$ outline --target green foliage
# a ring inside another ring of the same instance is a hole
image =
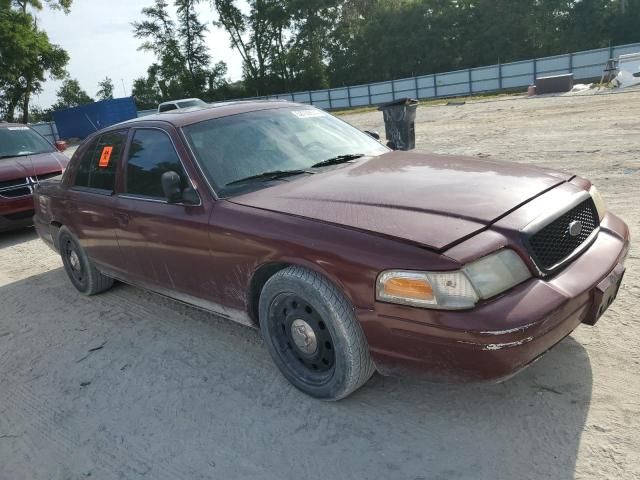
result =
[[[248,0],[249,12],[243,13],[234,0],[212,0],[211,3],[218,17],[216,25],[225,29],[229,35],[231,46],[237,50],[243,60],[245,89],[249,95],[259,95],[299,89],[318,89],[328,87],[326,60],[333,26],[344,3],[337,0],[317,0],[312,3],[304,0]]]
[[[607,46],[611,43],[628,43],[640,40],[640,0],[313,0],[248,0],[249,10],[244,14],[237,0],[209,0],[218,18],[216,24],[226,30],[232,47],[238,51],[244,62],[244,85],[250,96],[357,84],[458,69]]]
[[[60,79],[66,74],[65,67],[69,58],[67,53],[57,45],[51,44],[46,33],[37,27],[32,15],[21,8],[12,8],[21,2],[10,2],[4,1],[0,6],[0,104],[4,105],[7,119],[14,119],[17,107],[22,111],[22,121],[26,123],[29,119],[29,107],[32,94],[41,92],[47,76],[56,79]],[[34,8],[41,8],[40,2],[27,2]]]
[[[208,76],[210,73],[209,69],[210,59],[207,46],[205,44],[205,34],[208,28],[201,23],[194,9],[196,1],[192,0],[176,0],[178,22],[177,35],[180,40],[180,50],[186,64],[188,75],[184,74],[186,83],[184,86],[185,90],[196,95],[205,88]]]
[[[98,83],[98,89],[97,96],[98,100],[102,100],[113,99],[114,89],[114,85],[112,80],[110,77],[107,77]]]
[[[351,84],[459,69],[608,46],[611,43],[628,43],[640,40],[640,0],[420,0],[410,1],[374,0],[369,3],[366,16],[342,17],[335,29],[329,56],[331,85]]]
[[[205,42],[206,26],[201,23],[195,10],[196,0],[175,0],[177,15],[177,22],[172,19],[168,9],[169,5],[166,0],[155,0],[154,5],[143,9],[142,13],[144,17],[142,21],[132,23],[135,37],[143,40],[140,49],[152,52],[157,60],[149,67],[146,77],[135,79],[133,87],[133,93],[140,108],[153,108],[161,101],[189,97],[197,97],[207,100],[216,99],[220,88],[225,84],[226,66],[222,61],[211,66],[211,58]]]
[[[57,102],[51,107],[54,111],[67,108],[75,107],[91,103],[94,101],[81,87],[79,83],[76,79],[69,78],[64,80],[57,92]]]
[[[13,4],[15,7],[24,13],[26,13],[28,8],[31,8],[35,10],[42,10],[44,6],[41,0],[9,0],[8,4],[9,3]],[[73,0],[45,0],[46,5],[50,8],[54,10],[62,10],[65,14],[69,14]]]
[[[139,109],[151,109],[155,108],[164,100],[162,92],[159,87],[156,71],[158,69],[153,66],[149,68],[147,77],[142,77],[134,80],[133,84],[132,93],[135,98],[136,104]]]
[[[43,122],[48,122],[53,121],[53,110],[50,108],[44,109],[39,106],[35,106],[30,109],[29,115],[30,117],[30,122],[34,123]]]

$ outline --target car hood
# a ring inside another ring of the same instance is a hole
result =
[[[469,236],[483,229],[515,208],[546,191],[571,179],[572,175],[518,164],[465,157],[403,152],[391,152],[380,156],[366,158],[305,177],[298,177],[260,190],[230,198],[235,203],[319,220],[401,239],[442,251],[458,240]]]
[[[34,155],[5,158],[0,159],[0,182],[14,180],[21,178],[31,177],[60,172],[65,168],[69,160],[66,156],[57,152],[49,152]]]

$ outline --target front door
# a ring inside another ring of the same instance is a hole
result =
[[[118,199],[118,211],[121,216],[118,237],[124,250],[126,249],[131,267],[140,284],[167,294],[176,293],[201,298],[208,298],[212,285],[211,259],[209,247],[208,222],[210,209],[204,198],[198,205],[170,204],[165,200],[161,184],[161,175],[169,170],[180,174],[183,188],[194,185],[181,161],[172,139],[166,131],[156,128],[136,128],[133,133],[126,161],[122,191]]]

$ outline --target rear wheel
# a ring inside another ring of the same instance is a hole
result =
[[[59,231],[58,243],[60,252],[66,273],[77,290],[86,295],[93,295],[104,291],[112,287],[114,280],[100,272],[92,263],[74,236],[64,226]]]
[[[364,384],[374,372],[374,366],[369,354],[367,343],[352,306],[342,293],[330,282],[322,276],[305,268],[292,266],[278,272],[266,282],[261,294],[259,307],[261,330],[269,351],[274,361],[286,378],[297,388],[314,397],[329,400],[344,398]]]

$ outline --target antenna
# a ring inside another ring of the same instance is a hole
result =
[[[91,120],[88,115],[88,114],[85,113],[85,116],[89,122],[95,130],[96,131],[100,130],[96,127],[96,126]]]

